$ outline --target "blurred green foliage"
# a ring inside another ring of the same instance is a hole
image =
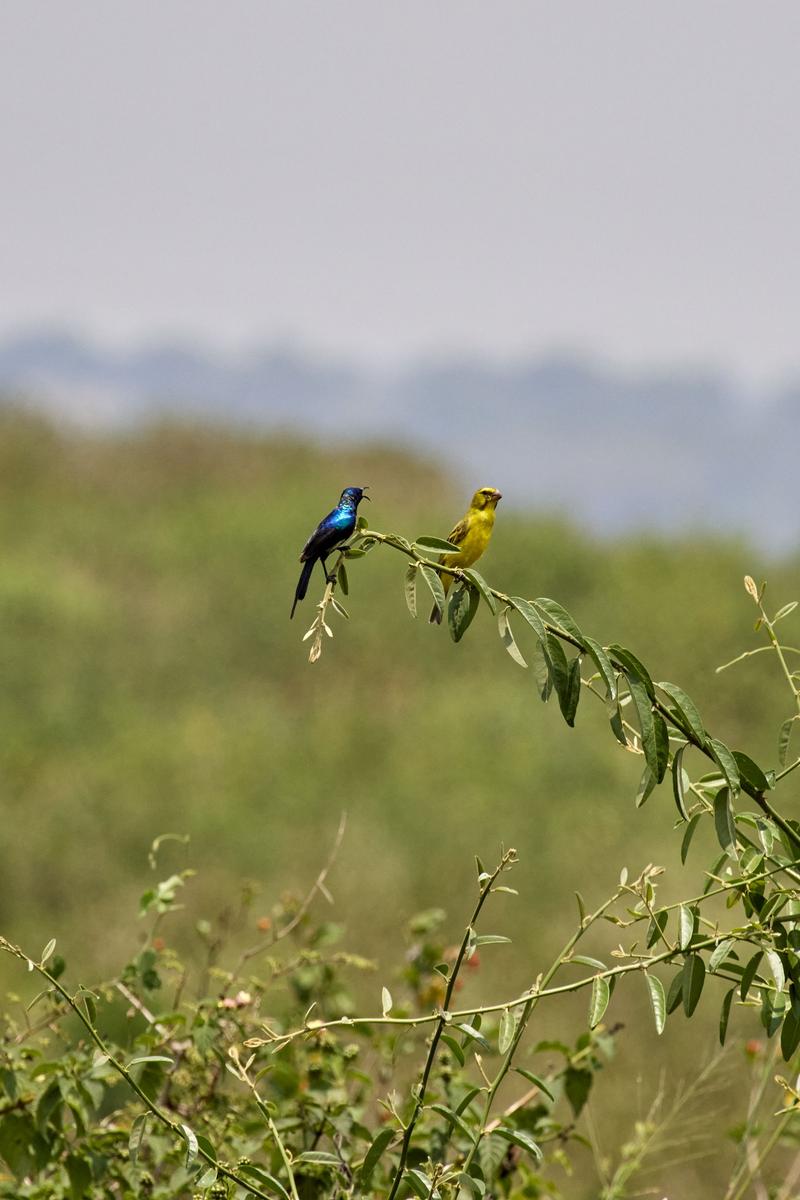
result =
[[[17,942],[39,945],[51,935],[81,972],[104,971],[131,949],[131,929],[116,920],[142,891],[147,847],[155,834],[169,830],[191,835],[191,862],[200,869],[192,908],[216,913],[233,904],[243,875],[261,888],[265,903],[315,877],[346,808],[350,826],[330,884],[352,948],[389,964],[409,914],[429,906],[445,907],[457,937],[473,882],[473,854],[493,857],[501,840],[519,851],[518,884],[526,900],[508,915],[516,952],[499,961],[504,982],[523,988],[572,926],[576,886],[592,901],[611,891],[623,864],[635,872],[652,860],[668,866],[665,899],[680,896],[681,872],[674,807],[664,787],[638,813],[633,805],[641,762],[610,743],[603,707],[584,700],[574,732],[565,727],[555,704],[540,705],[531,677],[507,658],[483,608],[459,647],[441,630],[410,620],[403,601],[403,560],[381,547],[349,566],[351,623],[338,620],[320,663],[309,667],[301,639],[324,581],[319,571],[292,625],[288,616],[303,540],[346,484],[370,485],[376,529],[444,536],[466,500],[436,466],[392,447],[347,445],[323,452],[287,439],[239,438],[222,431],[164,427],[106,440],[60,434],[37,420],[9,412],[0,424],[0,788],[4,833],[0,849],[0,930]],[[713,668],[753,644],[751,607],[741,577],[769,573],[771,593],[783,601],[800,593],[800,562],[764,563],[757,548],[700,535],[676,541],[644,536],[611,544],[590,540],[554,516],[516,514],[506,498],[482,570],[491,583],[515,595],[556,597],[592,635],[641,651],[656,677],[679,681],[697,700],[709,728],[765,765],[775,764],[777,727],[789,713],[767,654],[719,677]],[[645,1005],[624,1009],[619,1061],[629,1080],[607,1112],[629,1124],[654,1093],[659,1062]],[[691,1068],[692,1052],[671,1040],[668,1057],[673,1066]],[[598,463],[597,489],[614,486],[608,463]],[[192,937],[176,917],[175,941]],[[568,1003],[557,1018],[569,1026]]]

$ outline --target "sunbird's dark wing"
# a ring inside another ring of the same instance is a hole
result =
[[[355,512],[349,509],[336,508],[325,517],[310,536],[302,550],[300,557],[301,562],[326,555],[337,545],[348,537],[352,533],[355,526]]]
[[[296,590],[290,618],[293,616],[297,603],[305,598],[312,571],[315,563],[320,560],[324,563],[328,555],[338,546],[345,542],[355,529],[356,517],[355,506],[340,504],[321,521],[309,538],[304,546],[299,559],[304,564]]]

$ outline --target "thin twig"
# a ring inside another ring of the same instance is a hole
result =
[[[428,1084],[442,1032],[452,1018],[449,1012],[449,1006],[458,974],[474,935],[474,929],[483,907],[499,875],[516,861],[516,852],[512,849],[503,854],[498,865],[482,884],[476,904],[462,940],[456,959],[449,977],[441,1009],[435,1016],[436,1022],[420,1081],[415,1089],[415,1103],[410,1119],[405,1127],[398,1166],[388,1198],[394,1200],[403,1178],[414,1129],[423,1107]]]
[[[336,835],[327,859],[306,896],[292,918],[274,934],[271,940],[266,942],[262,941],[242,952],[241,956],[229,975],[222,993],[224,995],[241,973],[247,962],[267,951],[294,931],[305,916],[317,893],[321,893],[329,898],[325,885],[327,877],[334,864],[340,850],[347,824],[347,813],[342,811]]]

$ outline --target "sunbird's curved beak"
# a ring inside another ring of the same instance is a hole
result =
[[[367,489],[369,488],[365,487],[363,488],[362,489],[362,499],[364,500],[371,501],[371,499],[366,493]]]

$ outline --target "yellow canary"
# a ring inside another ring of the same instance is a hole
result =
[[[442,555],[439,561],[442,565],[454,567],[467,567],[472,565],[482,556],[488,545],[494,525],[496,504],[503,497],[497,489],[490,487],[484,487],[476,491],[465,515],[456,525],[448,536],[448,540],[459,547],[459,553]],[[446,595],[453,581],[453,576],[443,574],[441,578],[444,590]],[[430,623],[441,623],[441,614],[435,604],[429,619]]]

